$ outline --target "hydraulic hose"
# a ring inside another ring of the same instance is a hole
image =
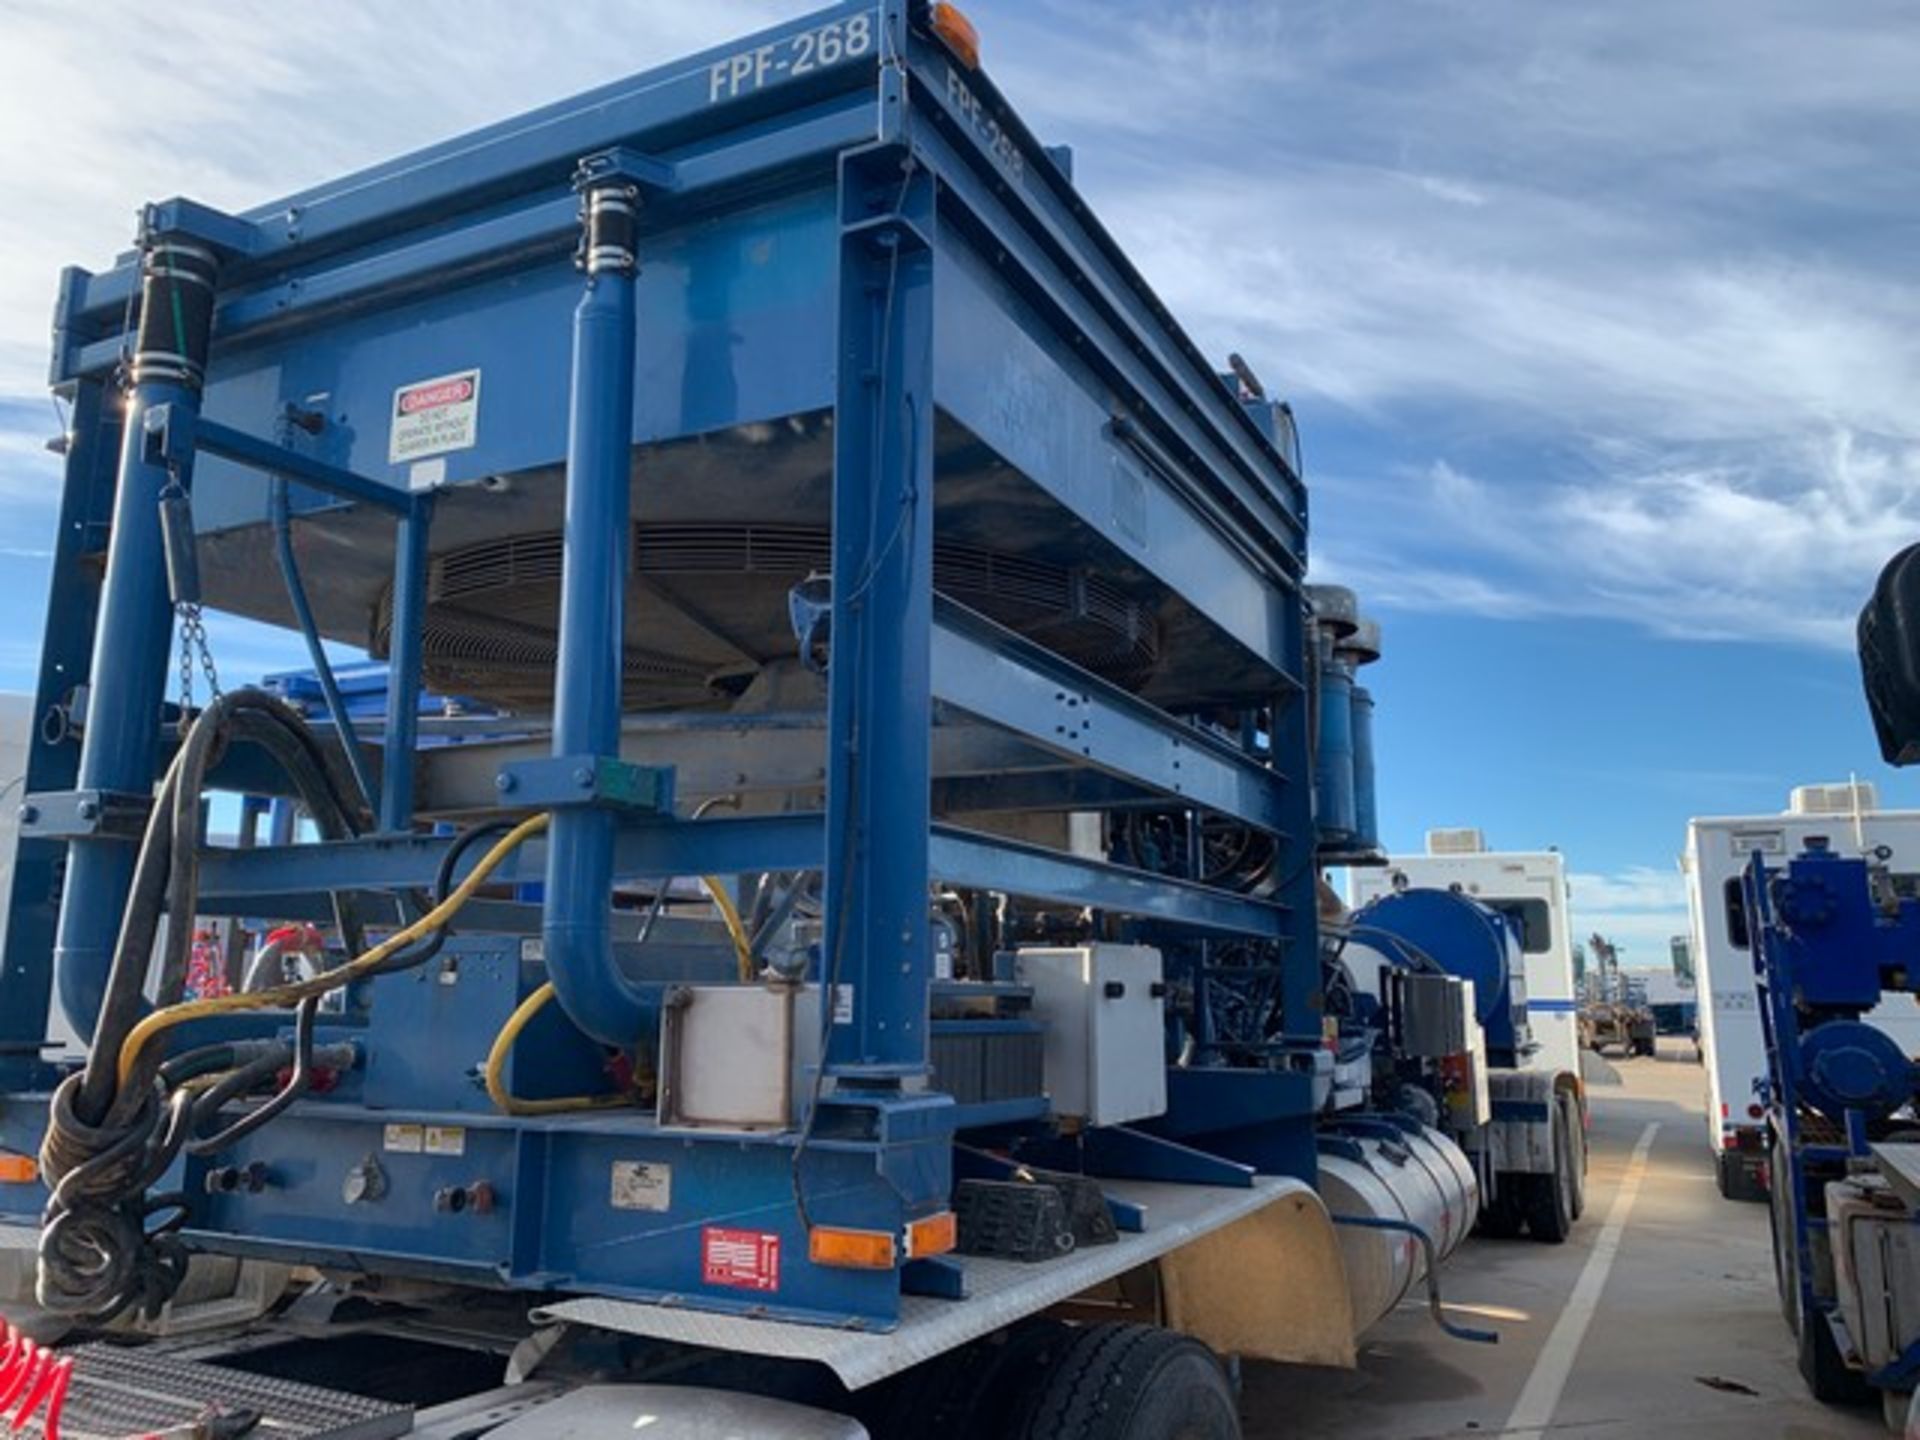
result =
[[[299,570],[292,539],[289,487],[285,477],[277,474],[271,477],[269,497],[271,523],[277,559],[295,618],[323,693],[325,705],[363,800],[371,807],[377,792],[329,660]]]
[[[719,878],[707,874],[701,877],[701,883],[711,901],[720,912],[736,954],[739,979],[744,982],[753,980],[755,965],[752,943],[738,909]]]
[[[264,692],[247,688],[217,698],[196,719],[169,768],[146,826],[76,1108],[90,1124],[102,1124],[115,1087],[110,1066],[123,1038],[148,1007],[143,993],[163,909],[182,920],[170,925],[159,967],[158,1001],[162,1006],[178,1001],[184,985],[204,820],[200,800],[208,769],[235,739],[258,743],[282,767],[327,839],[340,839],[359,832],[360,822],[310,731],[287,706]],[[359,922],[351,904],[336,896],[335,919],[350,950],[362,947]]]
[[[495,1038],[484,1066],[484,1079],[487,1093],[497,1109],[508,1115],[543,1115],[588,1109],[620,1107],[630,1104],[633,1097],[618,1093],[590,1096],[520,1099],[510,1094],[505,1077],[505,1068],[516,1040],[529,1023],[556,996],[553,983],[545,982],[529,994],[512,1013]]]
[[[41,1161],[51,1192],[43,1218],[37,1291],[42,1304],[59,1313],[106,1319],[137,1302],[151,1315],[174,1293],[185,1271],[185,1250],[176,1233],[188,1218],[186,1197],[148,1193],[180,1153],[213,1154],[269,1122],[307,1091],[316,1069],[349,1069],[358,1057],[350,1044],[315,1051],[314,1030],[321,996],[389,966],[424,960],[449,922],[512,850],[548,825],[544,815],[525,820],[499,839],[460,885],[447,892],[452,870],[477,836],[464,835],[442,860],[439,904],[380,944],[365,950],[357,920],[343,897],[335,897],[336,921],[356,959],[331,972],[269,989],[182,1003],[186,947],[197,902],[198,857],[204,841],[201,799],[207,772],[235,740],[258,744],[286,771],[325,836],[339,839],[360,831],[363,812],[344,791],[312,733],[292,710],[265,692],[244,689],[216,699],[194,722],[164,779],[140,850],[88,1065],[62,1082],[52,1099]],[[295,1006],[295,1041],[234,1041],[165,1057],[155,1039],[203,1015]],[[217,1124],[221,1107],[269,1083],[291,1068],[275,1095],[222,1130]],[[146,1015],[143,992],[163,906],[172,918],[159,966],[158,1009]]]
[[[344,965],[315,977],[257,992],[232,994],[181,1003],[149,1014],[131,1029],[119,1050],[118,1075],[123,1085],[133,1076],[150,1041],[174,1027],[211,1015],[289,1006],[326,993],[377,971],[382,963],[423,937],[443,928],[487,882],[494,870],[528,839],[547,830],[550,816],[542,813],[519,823],[488,851],[449,897],[418,919]]]

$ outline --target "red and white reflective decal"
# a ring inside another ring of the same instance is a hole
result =
[[[777,1291],[779,1287],[780,1257],[780,1239],[777,1234],[708,1226],[702,1230],[703,1279],[705,1283],[765,1292]]]

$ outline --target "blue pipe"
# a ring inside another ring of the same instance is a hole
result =
[[[148,796],[154,784],[173,622],[160,517],[160,497],[170,478],[167,464],[147,457],[145,415],[163,404],[188,417],[197,415],[209,338],[216,261],[207,250],[182,240],[163,237],[150,243],[143,264],[142,305],[119,461],[108,554],[95,632],[76,788]],[[55,944],[56,983],[62,1011],[79,1036],[91,1037],[98,1017],[136,861],[136,847],[123,839],[88,837],[71,841]],[[191,452],[177,461],[180,486],[191,489]]]
[[[363,800],[370,808],[377,794],[349,714],[325,649],[298,567],[292,540],[289,488],[286,476],[275,472],[270,479],[269,503],[270,519],[277,559],[296,622],[302,636],[345,758]]]
[[[382,831],[398,833],[412,829],[414,798],[414,764],[418,733],[426,597],[429,575],[429,539],[432,511],[432,498],[423,496],[411,513],[399,521],[396,536],[396,556],[390,633],[385,745],[379,820]]]
[[[637,198],[629,181],[603,172],[586,185],[586,287],[574,315],[562,582],[553,737],[555,757],[617,756],[621,721],[627,552],[631,536],[630,494],[636,331],[634,227]],[[617,968],[612,952],[610,917],[615,816],[604,807],[574,806],[556,810],[549,831],[543,930],[545,962],[561,1008],[584,1033],[601,1042],[628,1050],[654,1033],[660,1014],[660,990],[631,983]]]
[[[1352,843],[1356,826],[1353,685],[1353,670],[1342,655],[1329,649],[1323,640],[1319,684],[1319,721],[1315,765],[1316,821],[1321,844],[1341,849]]]
[[[1351,732],[1355,829],[1354,849],[1365,851],[1377,849],[1379,844],[1376,779],[1373,739],[1374,702],[1369,690],[1356,683],[1351,690]]]

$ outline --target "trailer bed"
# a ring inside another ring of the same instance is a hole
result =
[[[607,1298],[578,1298],[536,1310],[535,1320],[572,1323],[697,1347],[816,1362],[832,1370],[851,1390],[866,1387],[1059,1303],[1290,1197],[1305,1197],[1317,1208],[1321,1201],[1308,1185],[1286,1178],[1256,1177],[1248,1188],[1111,1180],[1101,1182],[1111,1199],[1140,1208],[1147,1216],[1144,1231],[1121,1233],[1116,1243],[1080,1249],[1059,1260],[1037,1263],[975,1257],[964,1259],[968,1298],[959,1301],[921,1296],[904,1296],[897,1329],[833,1328]]]

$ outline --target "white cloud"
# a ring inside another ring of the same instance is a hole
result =
[[[1466,498],[1408,491],[1396,475],[1334,476],[1364,507],[1368,538],[1333,535],[1342,571],[1385,603],[1490,615],[1571,614],[1625,618],[1667,634],[1840,643],[1879,563],[1919,530],[1920,421],[1910,399],[1920,388],[1920,287],[1901,242],[1920,206],[1893,178],[1920,141],[1920,35],[1904,7],[1882,0],[1816,14],[1782,0],[1564,7],[1405,0],[1390,17],[1367,5],[1272,7],[1221,0],[1193,18],[1164,9],[1093,29],[1070,68],[1042,67],[1042,47],[1021,46],[1005,81],[1042,121],[1086,142],[1078,176],[1155,285],[1207,349],[1241,351],[1300,408],[1312,484],[1318,425],[1371,430],[1380,448],[1445,457],[1485,478]],[[1158,106],[1137,106],[1126,78],[1154,54]],[[1151,132],[1175,113],[1185,135],[1226,135],[1227,145],[1156,143]],[[1083,0],[1053,0],[1049,19],[1086,20]]]
[[[1635,866],[1608,873],[1576,872],[1569,875],[1573,929],[1580,941],[1597,931],[1621,950],[1622,964],[1631,968],[1666,968],[1670,962],[1670,938],[1687,933],[1688,923],[1685,881],[1676,869]]]

